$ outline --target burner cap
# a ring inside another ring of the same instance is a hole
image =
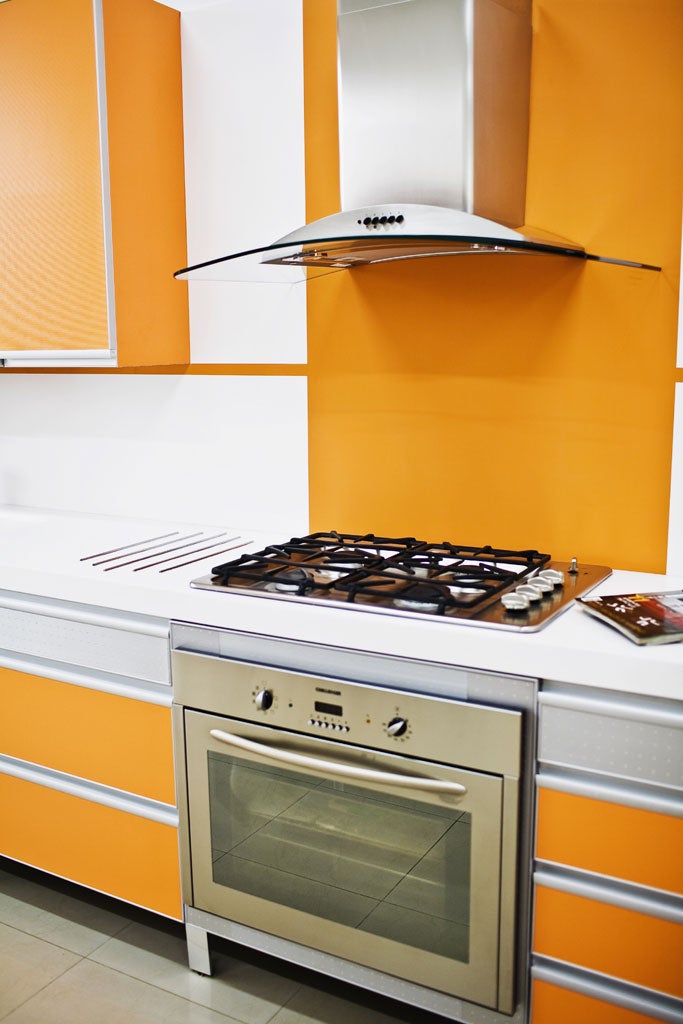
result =
[[[399,595],[394,600],[394,605],[398,607],[417,611],[442,612],[449,601],[449,594],[447,588],[427,583],[415,583],[407,586],[401,590]]]
[[[325,551],[321,559],[325,567],[319,570],[319,575],[326,579],[337,580],[370,566],[379,562],[380,558],[376,551],[354,547],[347,547],[342,550],[335,548]]]
[[[285,592],[295,592],[301,595],[314,586],[314,577],[312,573],[302,568],[293,568],[279,573],[272,583],[273,589]]]
[[[338,564],[353,568],[360,567],[365,564],[370,560],[376,560],[380,557],[375,550],[350,547],[342,549],[333,549],[325,553],[326,560],[334,564]]]

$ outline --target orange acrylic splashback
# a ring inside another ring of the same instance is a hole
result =
[[[338,119],[336,86],[337,82],[337,63],[336,0],[303,0],[304,86],[306,212],[306,221],[310,222],[338,211],[340,205]]]
[[[2,5],[0,16],[0,180],[3,184],[0,196],[0,348],[7,350],[44,349],[108,349],[101,174],[92,1],[86,0],[23,0]]]
[[[683,100],[678,69],[683,38],[683,7],[675,0],[596,5],[592,0],[536,0],[534,19],[527,223],[558,232],[598,252],[663,265],[663,273],[526,255],[419,260],[334,274],[308,285],[310,528],[418,535],[426,539],[540,548],[556,556],[642,570],[663,571],[666,557],[680,231],[680,182],[683,176]],[[315,107],[306,108],[307,167],[327,175],[326,191],[318,177],[308,188],[311,215],[335,212],[339,202],[336,156],[320,125],[336,123],[336,98],[322,69],[335,55],[329,29],[305,40],[307,94],[318,84]],[[334,4],[322,5],[317,17],[334,19]]]

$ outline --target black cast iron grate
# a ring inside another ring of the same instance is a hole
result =
[[[524,550],[456,545],[446,542],[435,544],[408,537],[399,538],[332,532],[320,532],[274,545],[214,567],[212,573],[216,585],[294,594],[300,597],[326,595],[346,602],[400,607],[439,614],[452,613],[468,615],[478,612],[501,594],[550,562],[550,556],[531,549]]]

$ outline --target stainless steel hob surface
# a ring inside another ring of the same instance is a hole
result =
[[[519,550],[426,542],[411,537],[395,538],[321,531],[269,546],[214,567],[210,575],[193,580],[191,586],[204,590],[351,609],[358,611],[527,632],[538,630],[612,573],[610,567],[559,561],[533,549]]]

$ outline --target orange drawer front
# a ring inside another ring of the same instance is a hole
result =
[[[683,925],[619,907],[537,885],[536,892],[534,947],[535,952],[679,997],[683,997]]]
[[[535,979],[532,988],[532,1007],[531,1024],[661,1024],[661,1020],[575,992]]]
[[[177,919],[182,918],[177,830],[173,827],[9,776],[0,774],[0,854],[99,891]]]
[[[537,850],[538,858],[669,891],[683,894],[683,819],[557,791],[541,788],[539,792]]]
[[[171,713],[168,708],[0,667],[0,682],[3,711],[0,721],[0,752],[14,757],[173,805],[175,801],[173,766]]]

